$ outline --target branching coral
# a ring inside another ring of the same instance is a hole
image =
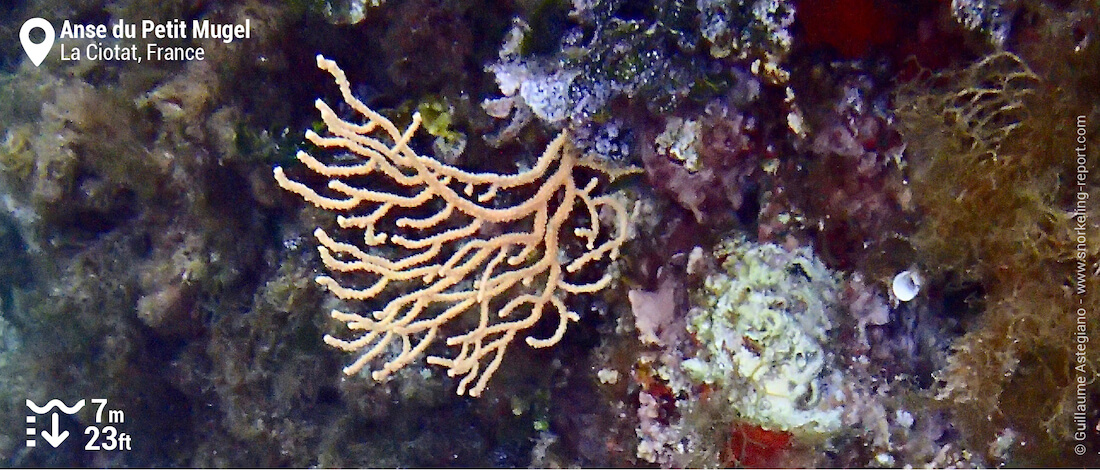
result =
[[[565,305],[564,295],[600,291],[614,279],[609,272],[594,281],[572,282],[566,278],[607,255],[614,260],[628,235],[627,211],[612,195],[596,195],[600,182],[623,174],[577,154],[566,131],[553,140],[532,168],[510,175],[467,172],[415,152],[408,144],[421,125],[420,113],[414,114],[411,125],[404,131],[354,97],[347,78],[335,63],[318,56],[318,66],[333,75],[346,103],[368,121],[364,125],[343,120],[321,99],[315,103],[332,136],[307,132],[307,139],[318,147],[348,150],[356,160],[350,164],[327,164],[302,151],[297,158],[312,171],[329,179],[330,197],[287,177],[282,167],[273,172],[279,185],[322,209],[349,213],[336,218],[340,228],[362,230],[366,248],[337,240],[321,228],[315,231],[324,265],[347,278],[343,283],[325,275],[316,280],[342,300],[384,300],[384,307],[367,315],[333,311],[332,316],[360,335],[348,340],[326,335],[325,342],[344,351],[366,351],[343,371],[353,375],[377,358],[394,355],[371,375],[379,381],[421,356],[467,312],[477,311],[477,323],[470,331],[448,337],[445,344],[459,350],[454,357],[429,355],[426,362],[447,367],[449,376],[462,376],[457,392],[479,396],[498,367],[511,340],[547,315],[557,315],[557,329],[547,338],[526,337],[527,344],[538,349],[559,343],[569,323],[580,318]],[[570,256],[564,248],[572,235],[585,250],[578,256]],[[600,216],[609,216],[618,230],[613,234],[604,233]],[[579,187],[575,178],[583,174],[594,175]]]

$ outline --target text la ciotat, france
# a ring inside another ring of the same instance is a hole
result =
[[[251,37],[250,19],[246,19],[244,24],[222,23],[213,23],[208,20],[192,20],[190,29],[184,20],[175,19],[162,23],[158,23],[151,20],[143,20],[138,24],[120,19],[109,27],[104,24],[78,24],[65,20],[60,31],[59,39],[106,39],[110,37],[117,39],[136,39],[140,33],[140,39],[216,39],[228,44],[237,39],[247,39]],[[159,61],[181,61],[204,60],[205,50],[200,46],[163,46],[156,43],[147,43],[144,51],[140,51],[137,44],[123,45],[117,43],[108,45],[98,41],[90,43],[83,47],[70,47],[61,42],[61,61],[73,61],[85,59],[100,60],[134,61],[139,63],[144,59]]]

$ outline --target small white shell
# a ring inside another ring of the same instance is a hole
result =
[[[892,290],[895,297],[902,302],[907,302],[916,297],[920,290],[922,279],[918,273],[907,270],[896,275],[893,280],[892,285]]]

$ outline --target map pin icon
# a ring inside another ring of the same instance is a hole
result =
[[[55,40],[55,31],[51,24],[46,19],[35,17],[24,22],[20,30],[20,41],[26,53],[32,62],[36,67],[40,65],[47,56]],[[45,34],[44,40],[40,43],[34,43],[30,38],[30,31],[36,28],[41,28]]]

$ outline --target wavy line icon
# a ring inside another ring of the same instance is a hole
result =
[[[39,407],[29,399],[27,399],[26,404],[30,410],[37,414],[45,414],[55,407],[67,414],[71,415],[82,409],[85,403],[85,399],[82,399],[71,407],[66,406],[60,399],[53,399],[49,401],[43,406]]]

